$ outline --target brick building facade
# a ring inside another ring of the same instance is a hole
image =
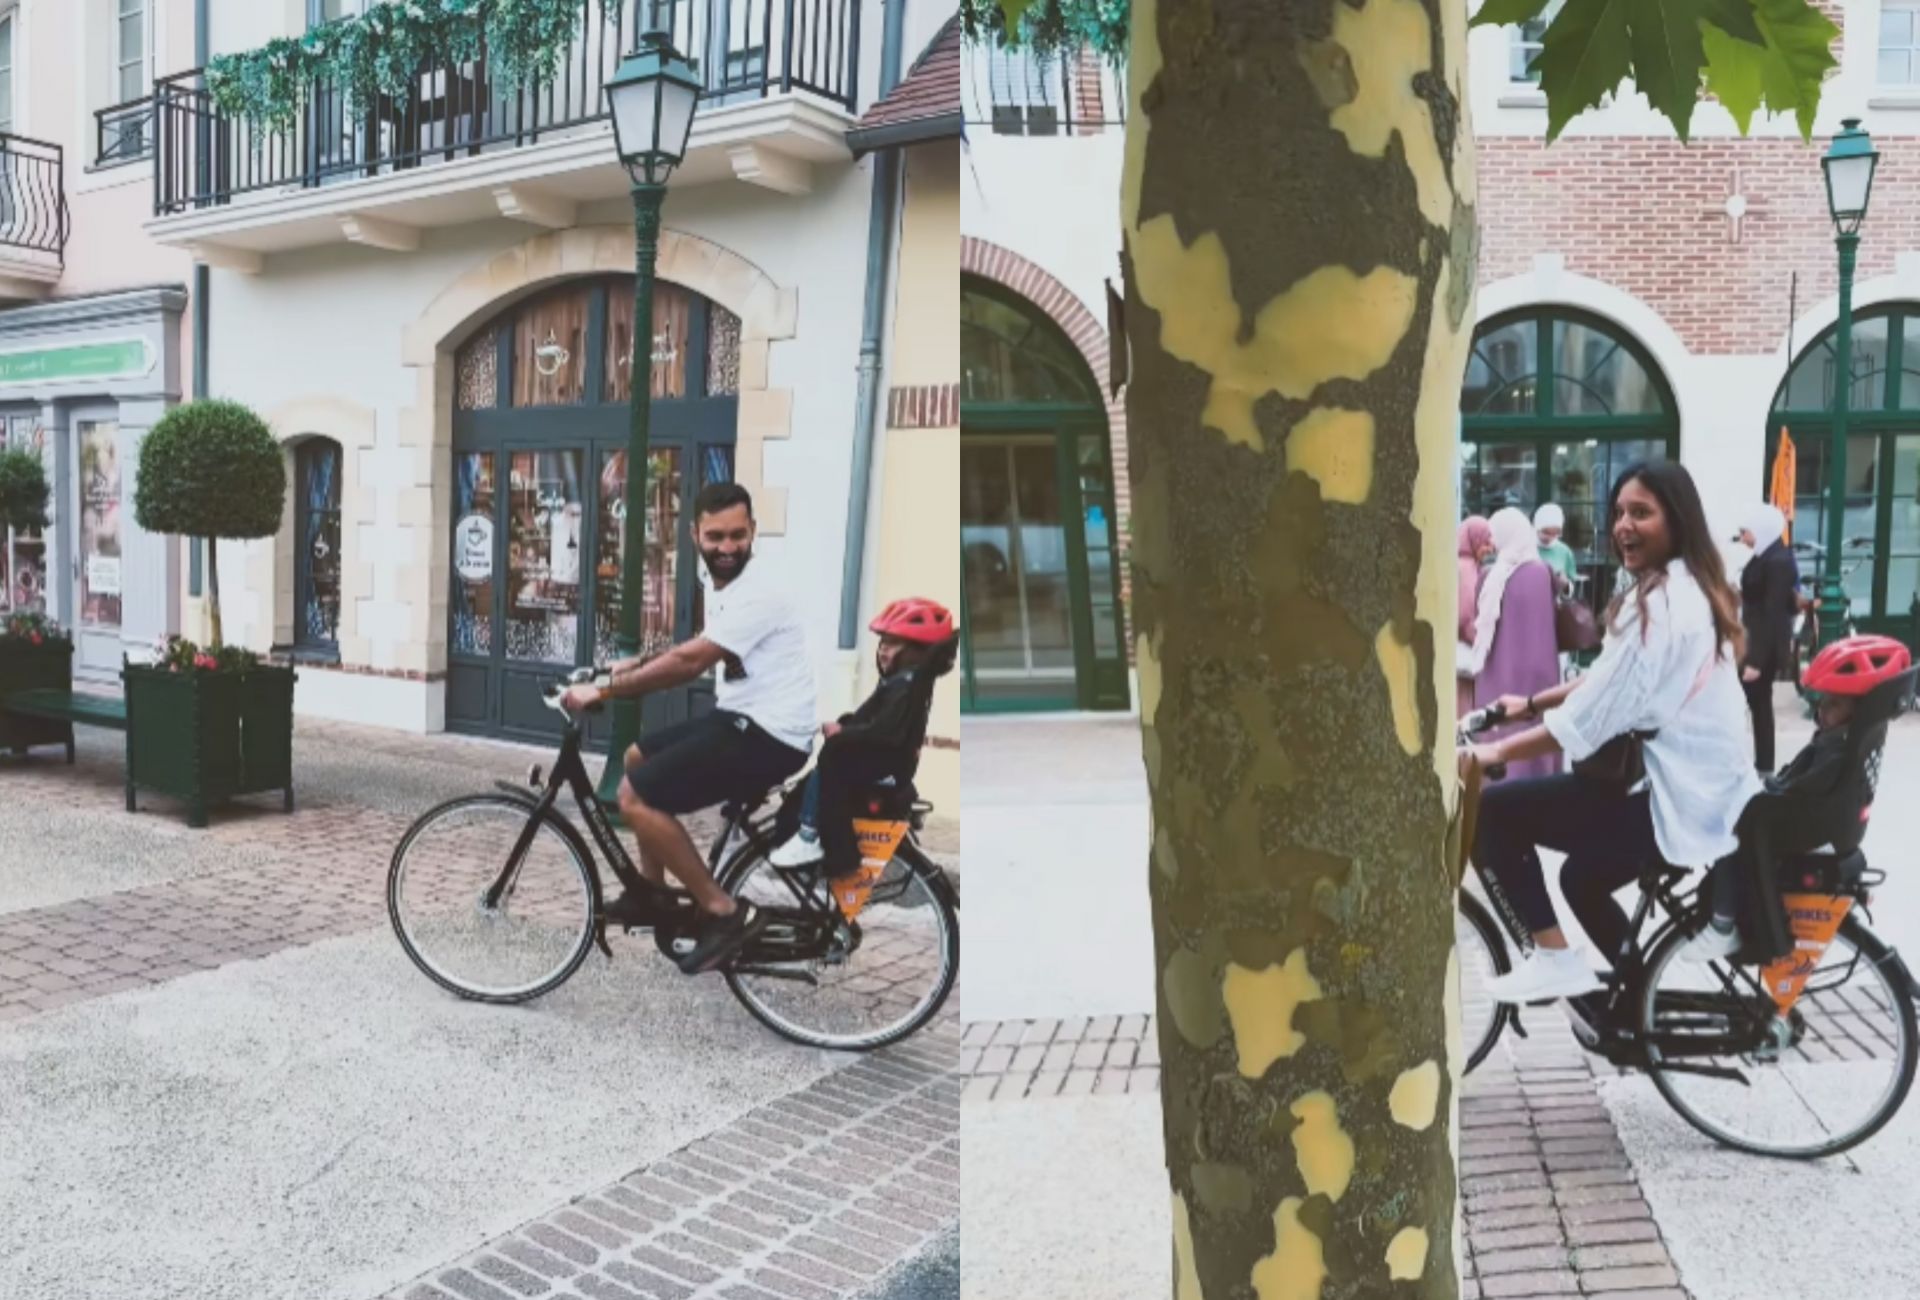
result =
[[[1833,384],[1828,350],[1837,315],[1837,262],[1820,158],[1843,118],[1863,118],[1881,156],[1855,280],[1855,416],[1849,441],[1847,533],[1874,539],[1850,583],[1862,621],[1911,637],[1920,603],[1920,6],[1908,0],[1820,4],[1844,31],[1810,144],[1790,120],[1757,119],[1744,139],[1719,104],[1700,105],[1688,144],[1629,87],[1547,145],[1545,101],[1525,74],[1529,34],[1510,28],[1475,29],[1469,50],[1480,191],[1479,333],[1485,358],[1523,323],[1538,341],[1539,374],[1529,358],[1500,382],[1471,369],[1462,408],[1462,499],[1469,508],[1561,502],[1585,530],[1594,593],[1612,580],[1594,524],[1612,474],[1640,454],[1675,455],[1695,474],[1716,533],[1727,536],[1760,496],[1781,425],[1789,426],[1799,452],[1797,540],[1817,535]],[[963,169],[962,229],[974,260],[962,266],[1024,295],[1038,314],[1059,323],[1103,384],[1106,376],[1105,282],[1117,274],[1117,212],[1125,81],[1090,57],[1037,70],[1018,56],[969,48],[962,77],[970,147]],[[1123,405],[1108,402],[1113,461],[1125,500]],[[1792,366],[1802,358],[1790,402],[1775,403]],[[1524,431],[1510,427],[1515,414],[1535,417]]]

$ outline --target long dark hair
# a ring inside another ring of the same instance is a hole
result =
[[[1681,558],[1708,600],[1715,625],[1716,651],[1729,646],[1736,661],[1744,655],[1744,633],[1733,590],[1727,579],[1723,557],[1712,539],[1698,489],[1685,467],[1669,461],[1643,461],[1629,466],[1615,481],[1609,499],[1606,524],[1611,545],[1621,492],[1629,483],[1638,482],[1659,501],[1675,556]],[[1647,603],[1651,594],[1667,582],[1665,567],[1643,571],[1632,590],[1636,597],[1643,641],[1648,634]],[[1614,598],[1607,612],[1608,625],[1616,628],[1628,592]]]

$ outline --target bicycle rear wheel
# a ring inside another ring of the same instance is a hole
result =
[[[1676,960],[1687,935],[1671,926],[1649,955],[1640,1021],[1647,1038],[1648,1074],[1664,1098],[1690,1125],[1728,1147],[1754,1154],[1807,1160],[1839,1153],[1871,1137],[1894,1115],[1910,1091],[1920,1053],[1911,982],[1898,958],[1854,915],[1847,918],[1787,1017],[1777,1016],[1757,968],[1722,963],[1694,967]],[[1699,1067],[1735,1072],[1732,1077],[1702,1074]]]
[[[1456,946],[1459,967],[1463,1049],[1466,1055],[1463,1073],[1471,1073],[1493,1049],[1505,1026],[1510,1009],[1485,994],[1486,982],[1511,968],[1506,946],[1493,919],[1479,900],[1462,889],[1456,916]]]
[[[902,845],[854,921],[844,919],[816,867],[784,870],[770,866],[761,843],[752,839],[727,865],[719,883],[737,898],[754,903],[775,918],[762,942],[752,944],[724,974],[730,989],[757,1019],[784,1037],[809,1046],[865,1052],[902,1040],[924,1026],[939,1012],[956,982],[959,964],[959,924],[934,866],[909,842]],[[808,952],[802,957],[782,958],[782,946]]]
[[[389,916],[408,958],[438,984],[463,998],[498,1004],[520,1003],[548,992],[574,974],[591,946],[599,886],[577,833],[556,813],[543,814],[519,867],[504,892],[490,900],[519,839],[535,812],[529,804],[506,796],[482,795],[452,800],[426,813],[411,827],[395,850],[388,881]]]

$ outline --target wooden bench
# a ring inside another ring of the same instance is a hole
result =
[[[125,701],[119,697],[51,689],[35,689],[9,694],[0,705],[6,712],[68,724],[65,745],[68,765],[74,764],[76,756],[72,730],[74,724],[92,726],[125,733],[129,726]],[[135,810],[135,794],[129,766],[126,788],[127,809]]]

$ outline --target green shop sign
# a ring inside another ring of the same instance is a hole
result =
[[[132,378],[148,373],[153,367],[152,351],[147,340],[138,338],[24,351],[0,352],[0,386]]]

